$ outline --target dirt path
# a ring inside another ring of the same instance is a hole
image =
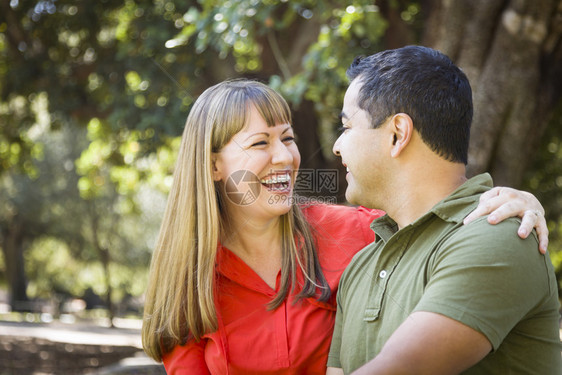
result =
[[[0,322],[0,375],[40,375],[54,374],[59,375],[100,374],[165,374],[160,366],[147,358],[143,355],[140,336],[140,330],[136,328],[107,328],[88,323],[65,324],[58,322],[49,323],[5,322]],[[135,371],[128,370],[134,367]]]

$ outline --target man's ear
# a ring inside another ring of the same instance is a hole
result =
[[[404,113],[398,113],[393,116],[391,120],[391,128],[394,134],[394,138],[393,143],[391,149],[391,156],[395,158],[399,156],[407,146],[410,142],[414,130],[413,126],[413,122],[410,116]]]
[[[220,181],[223,179],[222,176],[221,169],[221,163],[216,152],[211,154],[212,172],[214,182]]]

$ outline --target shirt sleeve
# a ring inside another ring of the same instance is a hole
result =
[[[195,340],[191,340],[184,345],[178,345],[170,352],[163,356],[163,362],[167,375],[211,375],[205,361],[204,350],[206,340],[200,340],[199,342],[195,342]]]
[[[556,292],[556,284],[552,281],[553,269],[548,257],[540,254],[537,250],[538,241],[535,233],[524,240],[519,238],[516,233],[520,221],[510,219],[496,225],[490,225],[483,218],[468,225],[463,226],[450,237],[446,239],[434,254],[426,273],[428,284],[420,301],[413,311],[426,311],[442,314],[460,322],[484,334],[496,350],[510,331],[535,308],[544,303]]]
[[[342,367],[340,360],[341,340],[341,329],[343,317],[343,313],[341,307],[340,299],[338,293],[337,300],[337,311],[335,321],[334,329],[327,363],[327,367],[331,367],[340,368]]]

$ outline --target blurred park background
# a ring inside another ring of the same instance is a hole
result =
[[[331,153],[347,79],[344,72],[354,57],[411,44],[433,46],[450,56],[467,74],[473,86],[475,109],[469,164],[470,175],[488,170],[498,184],[529,190],[545,205],[550,234],[549,254],[562,281],[562,0],[381,0],[377,1],[303,0],[233,0],[229,1],[131,0],[0,0],[0,264],[0,320],[12,324],[63,327],[87,322],[103,327],[138,330],[151,252],[156,239],[183,126],[192,103],[205,88],[227,78],[243,77],[257,79],[280,91],[291,105],[304,169],[341,169],[340,163]],[[335,197],[343,202],[344,173],[340,173],[340,187]],[[0,364],[0,374],[11,374],[10,369]],[[93,361],[90,370],[102,363]]]

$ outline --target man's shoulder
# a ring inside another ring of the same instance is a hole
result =
[[[533,269],[537,277],[547,276],[550,267],[548,258],[538,252],[538,238],[534,230],[526,239],[520,238],[517,233],[520,223],[519,218],[510,218],[494,225],[488,223],[486,217],[482,217],[466,225],[457,226],[442,238],[433,255],[433,264],[439,268],[439,264],[455,265],[459,267],[474,266],[479,269],[488,265],[503,265],[513,273],[517,273],[524,269],[528,270]]]
[[[552,314],[557,314],[558,304],[556,281],[553,268],[549,258],[538,251],[538,240],[535,234],[531,235],[526,239],[521,239],[517,233],[520,221],[516,219],[508,219],[496,225],[490,225],[484,216],[469,224],[456,227],[437,246],[429,261],[426,276],[427,283],[422,298],[414,310],[434,312],[458,321],[484,334],[496,350],[512,329],[517,325],[520,330],[526,329],[518,324],[524,315],[527,320],[542,314],[542,321],[552,321]]]
[[[477,219],[469,224],[457,226],[449,233],[444,242],[447,244],[462,243],[466,246],[471,246],[481,248],[493,248],[497,249],[499,245],[505,245],[500,247],[510,251],[514,251],[518,249],[538,248],[538,237],[534,229],[526,239],[519,238],[518,229],[521,223],[520,218],[508,218],[501,222],[493,225],[487,222],[487,216]]]

